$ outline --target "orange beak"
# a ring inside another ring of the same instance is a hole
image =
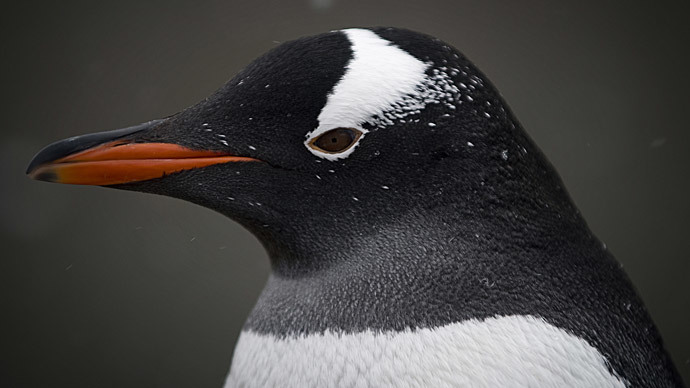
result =
[[[216,164],[235,162],[257,162],[254,158],[237,156],[215,151],[193,150],[179,145],[166,143],[133,143],[121,140],[111,141],[55,158],[64,150],[63,142],[75,142],[79,137],[55,143],[37,154],[29,167],[27,174],[34,179],[58,183],[107,186],[154,179],[185,170],[200,168]],[[74,147],[71,143],[69,147]]]

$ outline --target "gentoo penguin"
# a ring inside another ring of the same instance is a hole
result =
[[[257,59],[207,99],[177,114],[132,127],[70,138],[47,146],[34,157],[27,171],[32,178],[53,182],[97,185],[178,197],[221,212],[245,226],[263,243],[271,259],[272,273],[241,334],[226,383],[227,387],[503,387],[674,387],[683,385],[646,310],[619,264],[588,228],[550,163],[529,138],[489,80],[456,49],[433,37],[398,28],[352,28],[299,39],[280,45]]]

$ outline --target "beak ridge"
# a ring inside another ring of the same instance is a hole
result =
[[[26,174],[30,174],[40,166],[79,152],[96,146],[106,142],[115,140],[154,127],[166,119],[158,119],[137,125],[125,128],[77,136],[55,142],[45,147],[34,156],[26,170]]]

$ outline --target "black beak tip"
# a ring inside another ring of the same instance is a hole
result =
[[[30,175],[31,173],[36,167],[35,161],[36,157],[34,157],[27,168],[25,172],[26,175]]]
[[[55,142],[45,147],[34,156],[30,162],[26,170],[26,174],[29,175],[37,168],[41,165],[51,162],[67,155],[79,149],[79,147],[75,147],[75,141],[80,137],[78,136]],[[32,178],[39,179],[33,175]]]
[[[154,127],[167,119],[154,120],[134,126],[115,130],[95,133],[73,137],[55,142],[45,147],[34,156],[26,170],[26,174],[38,180],[54,181],[47,177],[43,178],[43,173],[32,176],[32,172],[42,165],[101,144],[106,142],[111,141]]]
[[[58,177],[54,172],[50,171],[41,171],[33,175],[32,173],[30,176],[31,178],[36,180],[48,182],[57,182],[58,178]]]

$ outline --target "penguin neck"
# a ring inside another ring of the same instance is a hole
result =
[[[368,265],[373,261],[412,265],[407,259],[433,256],[435,261],[463,262],[470,259],[464,253],[479,250],[501,251],[567,243],[569,241],[594,238],[556,175],[551,179],[540,179],[540,185],[534,185],[534,176],[520,171],[514,171],[514,176],[501,180],[477,176],[472,179],[463,179],[459,185],[438,188],[434,182],[425,182],[430,191],[419,196],[422,200],[415,202],[390,203],[388,198],[371,198],[369,203],[359,211],[352,210],[339,217],[332,217],[330,212],[301,210],[292,214],[290,225],[273,228],[248,226],[264,245],[269,254],[274,274],[283,277],[318,276],[334,267],[345,266]],[[336,203],[335,208],[347,206]],[[545,165],[547,171],[552,167]]]
[[[546,277],[564,268],[559,253],[584,242],[587,246],[595,247],[588,234],[561,219],[560,226],[549,222],[549,227],[521,226],[514,216],[495,217],[496,223],[464,218],[473,214],[439,207],[435,210],[411,211],[393,222],[378,225],[355,235],[342,236],[342,228],[336,226],[331,232],[320,231],[321,244],[267,245],[274,269],[246,325],[247,330],[280,335],[329,331],[356,332],[368,330],[403,330],[416,327],[434,327],[465,319],[530,311],[531,295],[521,292],[524,282],[536,282],[535,274]],[[537,258],[532,252],[540,252]]]
[[[499,252],[509,249],[525,249],[592,239],[592,235],[575,207],[540,204],[542,212],[530,206],[519,209],[494,203],[489,206],[485,204],[476,204],[470,209],[452,204],[412,209],[396,217],[377,217],[373,215],[355,227],[347,220],[331,221],[331,228],[320,228],[320,220],[302,220],[301,225],[314,225],[314,229],[302,228],[298,231],[281,229],[279,239],[272,235],[259,237],[268,251],[274,274],[281,277],[298,278],[305,276],[316,276],[341,267],[355,268],[360,265],[369,266],[372,262],[379,263],[389,262],[395,265],[415,265],[416,261],[432,257],[436,264],[466,262],[472,260],[472,252],[479,250]],[[369,272],[361,271],[362,277]]]

